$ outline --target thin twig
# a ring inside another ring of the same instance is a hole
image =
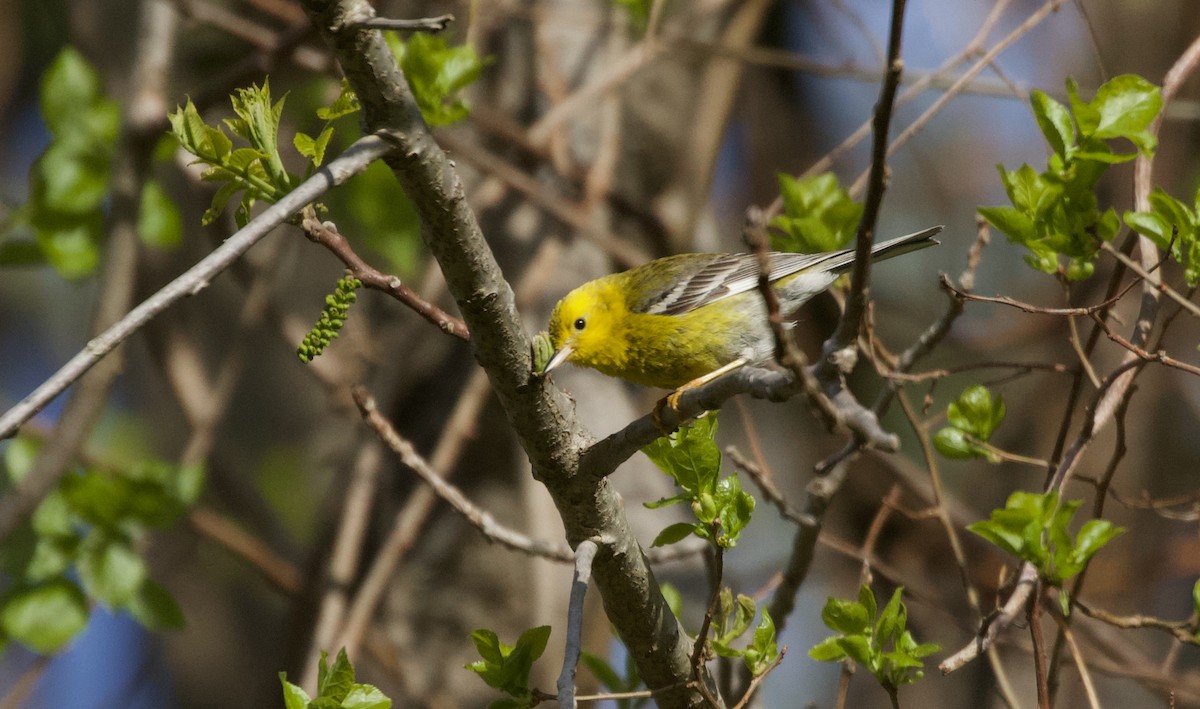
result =
[[[376,269],[359,256],[345,237],[340,233],[332,222],[319,220],[312,206],[304,208],[300,226],[306,236],[312,241],[326,247],[346,265],[352,275],[369,288],[387,293],[416,312],[444,332],[465,341],[470,341],[470,334],[464,322],[424,299],[401,281],[399,277],[386,274]]]
[[[1195,617],[1186,621],[1169,621],[1150,616],[1137,614],[1130,616],[1120,616],[1101,609],[1090,606],[1077,599],[1073,599],[1073,607],[1089,617],[1118,628],[1127,629],[1149,628],[1165,632],[1171,635],[1178,641],[1185,644],[1200,646],[1200,639],[1196,635],[1196,624]]]
[[[954,98],[985,68],[992,65],[995,58],[1012,44],[1023,36],[1060,8],[1066,0],[1048,0],[1045,4],[1033,13],[1019,26],[994,45],[985,53],[944,93],[940,96],[916,119],[905,128],[887,149],[887,157],[892,154],[918,132]],[[863,174],[854,182],[849,191],[852,195],[860,193],[865,183],[869,186],[869,174]]]
[[[973,294],[955,287],[944,274],[939,277],[940,285],[956,298],[961,300],[999,304],[1016,308],[1024,312],[1033,314],[1059,316],[1089,316],[1109,308],[1122,298],[1126,290],[1121,292],[1114,296],[1098,304],[1083,307],[1061,308],[1054,308],[1038,306],[1022,302],[1007,296],[986,296]]]
[[[762,673],[753,677],[741,699],[734,705],[733,709],[744,709],[746,708],[764,679],[781,664],[788,650],[787,646],[781,646],[778,651],[778,655],[774,662]]]
[[[710,581],[711,587],[710,596],[700,628],[696,636],[690,658],[694,681],[701,694],[713,709],[720,709],[723,705],[713,693],[713,689],[708,686],[703,669],[708,656],[709,631],[718,608],[723,580],[724,564],[724,548],[719,544],[712,544]],[[717,539],[721,530],[720,520],[710,523],[711,539]]]
[[[1028,615],[1029,629],[1032,641],[1035,670],[1035,680],[1039,709],[1051,709],[1047,677],[1046,653],[1041,624],[1043,588],[1040,580],[1035,583]]]
[[[0,709],[21,709],[26,706],[26,701],[48,668],[52,658],[51,656],[37,656],[12,684],[0,705]]]
[[[454,14],[446,14],[434,17],[410,19],[398,19],[378,17],[367,18],[350,22],[347,27],[357,29],[371,29],[401,31],[423,31],[435,33],[444,31],[455,19]]]
[[[1147,285],[1166,295],[1194,316],[1200,317],[1200,307],[1190,301],[1176,290],[1162,282],[1161,278],[1154,273],[1152,269],[1147,269],[1115,248],[1108,242],[1102,242],[1100,248],[1120,262],[1143,279]]]
[[[1067,644],[1080,676],[1089,705],[1090,709],[1101,709],[1100,701],[1085,660],[1075,640],[1074,635],[1065,619],[1051,606],[1050,615],[1056,623]]]
[[[842,315],[834,332],[822,347],[822,358],[818,365],[818,378],[828,382],[839,374],[833,360],[834,354],[855,344],[862,326],[868,299],[873,239],[886,185],[886,160],[891,119],[903,66],[901,55],[901,45],[906,0],[893,0],[888,43],[887,68],[874,114],[871,162],[862,216],[857,229],[855,259],[850,273],[851,283]]]
[[[208,507],[199,506],[192,509],[186,519],[197,533],[217,543],[245,561],[259,571],[263,577],[284,594],[291,597],[297,596],[303,588],[301,571],[293,564],[277,554],[258,538],[246,532],[235,523],[227,519]]]
[[[559,706],[574,709],[577,705],[575,694],[575,682],[576,670],[581,654],[581,640],[584,602],[588,585],[590,581],[592,562],[598,549],[597,543],[593,540],[585,540],[575,548],[574,572],[569,599],[565,648],[562,670],[557,681],[557,695]]]
[[[1102,320],[1096,316],[1092,317],[1099,325],[1110,340],[1118,344],[1140,359],[1149,362],[1156,362],[1196,375],[1200,375],[1200,366],[1194,365],[1175,359],[1162,351],[1152,352],[1146,350],[1118,334]]]
[[[404,465],[412,470],[446,502],[468,522],[482,533],[486,538],[510,549],[561,563],[571,563],[574,556],[570,550],[559,545],[531,538],[499,523],[491,514],[468,500],[458,488],[452,485],[421,456],[417,453],[411,442],[403,438],[379,411],[374,399],[363,386],[353,388],[352,395],[364,419],[391,450],[399,456]]]

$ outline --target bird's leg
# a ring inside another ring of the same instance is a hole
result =
[[[680,397],[687,391],[697,388],[747,364],[748,360],[744,358],[739,358],[682,385],[673,392],[657,402],[652,415],[652,419],[657,429],[665,436],[672,432],[662,424],[661,415],[664,408],[668,407],[677,412]]]

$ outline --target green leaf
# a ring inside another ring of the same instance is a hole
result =
[[[76,538],[76,530],[71,518],[70,509],[60,492],[56,489],[46,495],[35,510],[31,518],[32,529],[41,537],[54,538]]]
[[[900,637],[907,625],[907,618],[906,609],[901,600],[903,587],[898,587],[879,616],[876,626],[876,638],[880,643]]]
[[[127,605],[130,614],[141,624],[147,628],[156,631],[181,629],[187,625],[182,611],[175,600],[163,586],[151,579],[147,578],[137,593]]]
[[[108,194],[109,166],[109,155],[92,151],[81,152],[77,147],[55,140],[36,161],[31,175],[33,195],[40,213],[34,216],[35,224],[50,225],[48,218],[85,217],[99,210]]]
[[[354,669],[347,656],[344,648],[341,648],[333,665],[328,667],[318,680],[318,698],[328,698],[340,703],[348,696],[354,684],[355,674]],[[324,663],[324,658],[322,658],[322,666]]]
[[[872,618],[868,616],[867,609],[860,603],[852,601],[830,597],[823,609],[821,614],[822,620],[828,628],[847,635],[861,634],[866,631],[871,622]]]
[[[285,704],[285,709],[307,709],[311,699],[307,693],[300,687],[287,681],[286,676],[286,672],[279,672],[279,678],[282,686]]]
[[[778,657],[778,649],[775,624],[766,607],[763,607],[760,621],[756,628],[750,645],[747,649],[744,658],[747,668],[753,676],[759,676],[768,670]]]
[[[866,610],[868,618],[872,619],[876,617],[878,611],[877,602],[873,592],[867,584],[862,584],[859,589],[858,596],[858,601]]]
[[[697,525],[693,523],[680,522],[668,526],[659,533],[654,540],[651,546],[656,547],[665,546],[679,542],[691,535],[696,531]]]
[[[720,521],[721,529],[718,543],[725,548],[735,547],[741,532],[750,521],[756,502],[752,496],[742,490],[737,475],[731,475],[717,482],[716,491],[713,497],[717,507],[717,517]]]
[[[622,678],[607,661],[584,650],[581,655],[581,660],[601,685],[610,692],[627,691],[627,686]]]
[[[679,487],[695,496],[702,492],[714,492],[719,473],[721,454],[715,440],[717,417],[711,414],[679,429],[673,436],[658,439],[641,450],[662,470],[676,481]]]
[[[849,635],[835,639],[846,656],[863,666],[873,671],[875,668],[874,655],[868,638],[862,635]]]
[[[1056,154],[1066,157],[1069,148],[1074,146],[1076,141],[1075,127],[1068,110],[1065,106],[1039,90],[1034,90],[1031,94],[1031,103],[1039,127]]]
[[[1083,565],[1087,564],[1094,555],[1110,541],[1126,531],[1124,528],[1118,527],[1103,519],[1093,519],[1084,523],[1076,537],[1072,553],[1073,561]]]
[[[326,148],[333,133],[333,126],[326,126],[316,139],[300,131],[296,134],[293,141],[296,149],[302,156],[309,158],[313,165],[320,166],[323,161]]]
[[[138,233],[143,242],[151,246],[163,249],[176,249],[182,240],[182,218],[178,209],[157,181],[148,180],[142,190],[138,221]]]
[[[473,632],[470,637],[475,645],[477,651],[484,660],[488,663],[498,665],[502,663],[503,659],[503,655],[500,642],[496,633],[489,629],[480,629]]]
[[[473,47],[467,44],[454,47],[447,46],[444,38],[417,31],[404,43],[389,33],[388,38],[402,70],[425,120],[432,126],[446,125],[466,118],[469,113],[466,103],[457,96],[458,92],[475,81],[481,74],[484,64],[477,56]]]
[[[220,128],[210,127],[203,120],[192,102],[189,98],[184,106],[168,116],[173,134],[185,150],[209,164],[221,164],[232,150],[232,143],[229,138]]]
[[[537,660],[544,652],[546,647],[552,630],[551,626],[546,625],[532,628],[524,632],[518,639],[515,648],[520,649],[525,648],[529,653],[531,662]]]
[[[331,121],[360,111],[360,105],[356,95],[346,78],[342,78],[341,83],[341,89],[338,97],[330,106],[317,109],[316,114],[319,119],[326,121]]]
[[[840,643],[838,636],[831,636],[810,649],[808,654],[813,659],[818,661],[831,662],[840,661],[847,658],[847,654]]]
[[[73,280],[91,276],[99,262],[99,250],[97,245],[101,238],[99,214],[96,218],[70,224],[61,228],[50,229],[38,228],[37,233],[38,244],[50,265],[65,279]]]
[[[42,445],[31,437],[19,436],[8,442],[4,450],[3,459],[8,479],[12,483],[19,483],[32,469],[34,461]]]
[[[144,560],[123,540],[114,538],[98,530],[94,530],[84,542],[77,564],[80,580],[88,594],[112,608],[122,608],[132,601],[147,579],[147,569]]]
[[[1100,139],[1125,138],[1133,142],[1140,152],[1148,156],[1152,155],[1157,145],[1156,137],[1147,130],[1162,108],[1163,102],[1160,89],[1137,75],[1127,74],[1115,77],[1101,86],[1091,104],[1097,112],[1097,120],[1093,135]]]
[[[778,172],[777,177],[785,211],[770,223],[784,233],[772,235],[772,245],[776,250],[804,253],[820,253],[844,248],[854,238],[864,207],[854,202],[833,173],[825,173],[807,178],[797,178]]]
[[[950,459],[965,459],[987,457],[987,451],[969,439],[968,435],[958,428],[946,427],[939,430],[935,435],[933,442],[936,449],[943,456]]]
[[[1194,612],[1200,615],[1200,580],[1197,580],[1193,587],[1192,596],[1193,598]]]
[[[978,213],[986,219],[991,226],[1004,233],[1011,242],[1024,244],[1037,238],[1037,230],[1034,222],[1028,215],[1014,207],[1006,206],[997,206],[995,207],[981,207],[977,208]]]
[[[957,400],[949,405],[947,412],[948,421],[954,426],[986,442],[1005,417],[1006,409],[1002,396],[993,397],[990,391],[982,385],[973,385],[964,390]]]
[[[58,579],[41,585],[20,589],[7,595],[0,610],[0,627],[6,636],[41,654],[52,654],[78,634],[86,625],[89,615],[87,601],[83,593],[74,585],[64,579]]]
[[[97,73],[76,49],[68,45],[59,52],[42,77],[40,92],[40,103],[42,115],[52,133],[60,133],[76,121],[80,109],[103,98],[101,82]]]
[[[341,702],[342,709],[390,709],[393,702],[374,686],[362,684],[356,684]]]

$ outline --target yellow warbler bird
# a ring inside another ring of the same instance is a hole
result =
[[[689,253],[661,258],[626,271],[596,279],[573,290],[556,305],[547,328],[554,353],[542,372],[548,372],[565,362],[592,368],[605,374],[645,385],[672,389],[743,364],[763,364],[773,359],[775,344],[762,297],[757,288],[761,268],[756,254]],[[789,315],[848,271],[854,260],[853,249],[814,254],[771,252],[769,279],[778,294],[783,315]],[[940,243],[931,237],[942,230],[941,225],[874,245],[871,253],[877,261]]]

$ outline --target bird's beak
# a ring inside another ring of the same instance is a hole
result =
[[[568,360],[571,355],[574,351],[574,347],[570,343],[566,343],[554,354],[543,370],[543,374],[547,374],[552,370]]]

